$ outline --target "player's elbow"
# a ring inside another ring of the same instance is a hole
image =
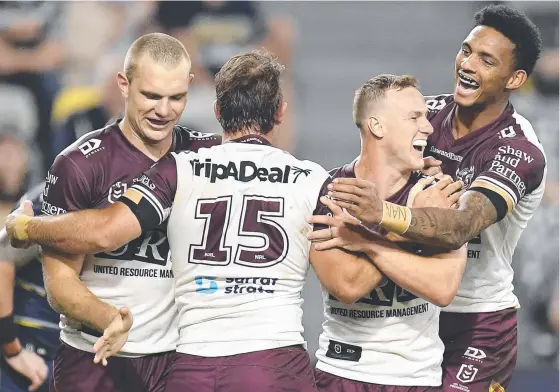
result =
[[[435,305],[443,308],[449,305],[453,299],[455,295],[449,292],[443,291],[442,292],[435,294],[437,295],[432,296],[431,302]]]
[[[456,295],[458,288],[458,284],[452,281],[447,280],[441,283],[437,288],[429,300],[435,305],[442,308],[448,306],[452,301]]]
[[[89,253],[96,253],[110,251],[115,250],[117,247],[114,238],[106,229],[101,229],[103,230],[98,231],[96,235],[91,239],[89,246]]]
[[[47,300],[51,308],[56,312],[60,314],[63,314],[62,307],[58,301],[57,302],[56,296],[54,296],[51,294],[47,293]]]
[[[355,280],[344,280],[344,282],[338,286],[335,293],[331,293],[338,299],[339,302],[346,304],[352,304],[356,302],[362,298],[368,295],[379,283],[383,276],[380,274],[380,279],[372,282],[368,282]]]
[[[353,304],[363,297],[363,295],[362,295],[355,290],[351,289],[340,289],[333,293],[332,293],[335,298],[340,302],[348,305]]]
[[[63,307],[61,304],[62,300],[59,294],[58,290],[57,285],[51,285],[46,283],[48,282],[45,282],[45,286],[47,297],[47,299],[48,303],[53,310],[58,313],[63,313]]]

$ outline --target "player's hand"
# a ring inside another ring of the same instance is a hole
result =
[[[456,208],[458,200],[464,192],[462,189],[463,185],[462,181],[454,181],[450,176],[445,175],[440,181],[424,190],[419,190],[417,187],[413,200],[409,206],[407,201],[407,206],[415,208],[427,207],[446,208]],[[416,184],[412,189],[416,188]],[[421,179],[418,183],[422,181]]]
[[[103,366],[107,366],[107,359],[119,352],[126,342],[128,338],[128,332],[132,326],[133,322],[132,314],[128,308],[122,307],[119,312],[105,330],[103,336],[98,339],[93,348],[93,352],[95,355],[93,362],[97,364],[101,362]]]
[[[31,384],[28,389],[30,391],[35,391],[46,381],[48,374],[48,368],[44,360],[40,356],[33,352],[25,349],[23,349],[19,354],[10,358],[5,358],[6,363],[15,371],[30,380]]]
[[[369,181],[352,178],[335,178],[332,183],[327,186],[329,190],[328,194],[333,200],[334,204],[344,209],[346,209],[362,222],[372,224],[379,224],[382,218],[383,210],[382,200],[379,198],[376,185]]]
[[[441,168],[442,161],[440,161],[432,157],[426,157],[422,160],[424,160],[424,168],[420,171],[426,176],[436,176],[442,173]]]
[[[307,238],[313,241],[322,241],[313,244],[314,248],[319,251],[335,248],[342,248],[354,252],[362,252],[366,250],[369,243],[377,239],[382,241],[383,238],[365,228],[358,219],[349,214],[347,211],[335,205],[333,201],[328,198],[323,196],[320,200],[324,204],[332,211],[333,216],[323,215],[312,216],[307,219],[310,224],[322,224],[330,227],[308,233]]]
[[[27,231],[27,225],[30,218],[34,215],[31,201],[26,200],[22,202],[20,206],[7,217],[6,222],[6,230],[10,240],[11,245],[16,248],[28,248],[31,244],[28,238]]]

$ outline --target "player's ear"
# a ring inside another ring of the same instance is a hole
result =
[[[506,89],[511,90],[515,90],[521,87],[527,80],[527,74],[525,70],[517,70],[513,72],[513,73],[510,77],[506,85]]]
[[[217,100],[215,100],[214,103],[214,112],[217,120],[219,121],[220,117],[221,117],[220,114],[219,108],[217,104]]]
[[[367,128],[370,133],[375,137],[379,139],[383,138],[384,136],[384,130],[382,125],[377,117],[369,117],[367,121]]]
[[[284,119],[285,111],[286,113],[287,104],[286,102],[282,102],[282,103],[279,107],[275,115],[275,124],[278,125],[282,123]]]
[[[117,83],[122,95],[125,99],[127,99],[129,94],[129,89],[130,83],[124,72],[118,72],[117,75]]]
[[[190,73],[189,75],[189,79],[188,86],[189,86],[189,88],[192,83],[194,79],[194,74]]]

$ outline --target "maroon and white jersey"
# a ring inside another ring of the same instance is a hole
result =
[[[176,282],[176,301],[179,311],[179,335],[178,352],[209,357],[216,357],[304,344],[301,303],[301,293],[309,266],[310,241],[305,237],[312,227],[306,220],[316,209],[320,192],[330,176],[321,166],[309,161],[302,161],[283,151],[272,146],[261,136],[249,136],[224,144],[187,153],[171,154],[145,173],[128,193],[139,198],[141,203],[149,202],[162,221],[168,217],[168,234],[173,262],[172,267]]]
[[[174,288],[168,242],[166,236],[166,225],[162,224],[158,228],[144,233],[138,238],[120,248],[110,252],[86,256],[80,277],[84,284],[100,299],[118,308],[124,306],[129,307],[134,317],[134,322],[127,342],[121,351],[121,355],[137,356],[175,350],[177,342],[177,311],[174,302]],[[43,214],[54,215],[88,208],[102,208],[116,201],[133,184],[133,180],[153,165],[154,161],[131,144],[121,132],[116,122],[104,128],[88,133],[58,155],[48,173],[42,208]],[[99,334],[62,315],[61,320],[61,340],[71,346],[84,351],[90,351]],[[177,126],[174,130],[172,151],[193,150],[221,143],[221,137],[208,134],[202,134]]]
[[[511,266],[512,258],[517,243],[523,230],[539,205],[543,196],[546,176],[546,160],[543,149],[529,121],[516,112],[510,103],[500,117],[487,126],[455,141],[452,132],[452,120],[456,105],[451,94],[435,97],[427,97],[426,101],[429,111],[429,117],[435,131],[428,139],[427,154],[441,160],[443,172],[465,183],[466,189],[477,189],[491,196],[498,208],[501,204],[504,217],[468,243],[468,260],[461,284],[455,299],[443,311],[456,312],[492,312],[520,305],[513,291],[513,270]]]
[[[412,386],[437,386],[441,384],[444,345],[439,337],[439,320],[440,308],[418,297],[385,278],[382,283],[367,296],[350,305],[341,303],[322,287],[325,319],[319,341],[317,368],[334,375],[357,381],[385,385]],[[386,200],[396,204],[406,205],[409,192],[420,178],[419,174],[413,173],[404,187]],[[331,170],[331,178],[355,178],[355,161],[340,168]],[[410,243],[410,251],[421,252],[424,246]],[[369,228],[385,235],[387,232],[376,225]],[[323,214],[328,214],[329,210],[325,207],[319,211]]]

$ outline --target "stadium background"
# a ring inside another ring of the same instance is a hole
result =
[[[315,161],[330,169],[355,158],[359,151],[359,135],[352,123],[351,110],[353,91],[371,77],[379,73],[412,74],[418,78],[426,95],[452,91],[454,59],[461,43],[471,29],[473,13],[487,2],[256,2],[249,4],[254,13],[228,11],[209,18],[190,3],[183,12],[170,12],[158,2],[4,2],[0,4],[0,222],[4,219],[12,204],[28,186],[41,181],[54,156],[67,144],[71,134],[79,134],[119,113],[122,104],[113,77],[122,63],[127,47],[144,32],[165,31],[180,38],[198,39],[202,63],[262,45],[275,52],[288,67],[285,77],[285,93],[292,116],[282,129],[282,144],[297,156]],[[516,291],[522,305],[519,315],[519,350],[517,371],[510,392],[558,391],[558,312],[559,228],[559,202],[558,169],[559,145],[558,88],[559,58],[558,2],[514,2],[510,4],[526,12],[540,28],[543,36],[544,52],[530,83],[512,99],[516,109],[531,121],[546,151],[548,160],[548,186],[542,205],[523,234],[514,257]],[[198,72],[181,122],[203,132],[220,132],[213,116],[211,79]],[[317,279],[311,270],[304,294],[304,322],[309,351],[313,358],[322,321],[322,300]],[[24,53],[25,60],[9,61]]]

